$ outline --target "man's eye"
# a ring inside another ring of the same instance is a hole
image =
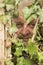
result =
[[[17,26],[19,28],[23,27],[23,24],[22,23],[18,23]]]
[[[25,38],[24,37],[24,35],[20,34],[19,34],[18,38],[21,39]]]

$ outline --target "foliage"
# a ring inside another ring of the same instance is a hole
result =
[[[24,7],[22,10],[23,18],[24,19],[26,20],[26,24],[28,27],[29,22],[30,24],[33,19],[37,20],[39,16],[39,19],[38,24],[36,28],[38,29],[34,31],[36,31],[36,34],[33,42],[32,39],[30,39],[26,42],[27,44],[25,47],[24,42],[24,38],[22,39],[17,38],[19,37],[15,38],[14,35],[18,30],[17,25],[16,27],[15,19],[18,19],[19,18],[18,15],[19,17],[18,6],[20,0],[3,0],[2,4],[1,2],[0,5],[0,9],[2,9],[3,7],[4,11],[4,15],[3,12],[0,16],[0,19],[5,26],[6,26],[6,24],[10,21],[11,21],[11,25],[8,29],[7,32],[8,30],[8,35],[9,33],[11,37],[10,40],[12,44],[13,42],[13,45],[11,45],[12,49],[11,47],[12,58],[14,58],[14,61],[15,61],[15,58],[17,58],[16,61],[18,62],[12,62],[10,59],[6,59],[5,61],[5,65],[15,65],[13,64],[18,65],[36,65],[38,62],[39,64],[40,65],[42,64],[43,65],[42,62],[43,64],[43,55],[42,51],[39,51],[40,47],[39,49],[38,46],[40,42],[43,43],[42,41],[39,40],[43,40],[43,38],[40,33],[43,33],[43,32],[40,31],[41,27],[43,23],[43,6],[41,9],[40,2],[39,4],[40,0],[35,0],[35,3],[33,5]],[[24,54],[22,53],[25,52]],[[20,16],[21,18],[21,15]],[[19,22],[20,22],[20,21],[19,20]],[[22,22],[23,22],[23,21],[22,20]],[[37,22],[37,21],[36,20],[36,22]],[[34,24],[33,23],[33,25],[34,25]],[[36,25],[36,24],[35,23],[35,25]],[[30,27],[31,29],[31,26]],[[23,28],[24,28],[24,27],[23,26]],[[22,31],[21,30],[21,32],[22,32]],[[31,32],[32,32],[32,31],[31,30]],[[34,33],[33,34],[34,36]],[[27,36],[28,36],[28,35],[27,34]],[[24,35],[24,37],[25,37],[25,36]],[[30,56],[30,57],[29,58],[29,56]],[[28,57],[28,58],[27,59],[27,57]]]
[[[30,7],[25,7],[23,10],[23,16],[26,20],[27,25],[32,19],[37,19],[37,13],[41,11],[41,9],[39,5],[35,5],[33,6],[29,8]]]
[[[16,33],[18,29],[17,28],[15,22],[9,29],[9,33],[10,35],[14,33],[15,31]]]
[[[36,43],[33,43],[30,39],[28,42],[28,46],[27,44],[26,48],[31,56],[31,58],[32,58],[34,54],[38,52],[38,48]]]
[[[14,64],[13,61],[12,63],[10,59],[6,59],[5,64],[6,65],[14,65]]]
[[[20,58],[18,58],[17,61],[18,62],[17,65],[33,65],[31,61],[32,60],[27,59],[27,60],[22,57]]]

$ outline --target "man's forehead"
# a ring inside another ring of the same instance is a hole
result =
[[[36,0],[19,0],[19,3],[24,2],[32,2]]]
[[[36,0],[19,0],[18,7],[20,9],[22,9],[27,6],[31,6],[35,1]]]

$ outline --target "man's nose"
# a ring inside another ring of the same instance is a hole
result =
[[[25,35],[26,33],[25,29],[24,31],[23,29],[22,34]]]
[[[22,32],[23,35],[27,35],[29,33],[28,29],[24,28]]]
[[[23,29],[22,34],[25,35],[26,34],[27,26],[25,23]]]

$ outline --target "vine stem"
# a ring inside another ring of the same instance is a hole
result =
[[[36,35],[37,28],[39,20],[39,16],[36,21],[36,23],[33,31],[32,42],[33,42]]]

